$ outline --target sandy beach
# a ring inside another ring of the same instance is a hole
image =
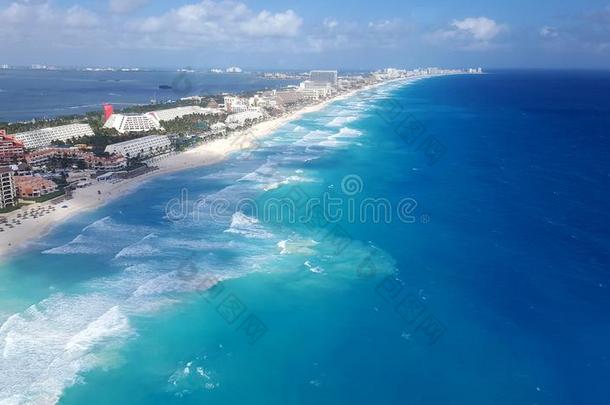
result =
[[[369,86],[349,92],[316,104],[310,105],[286,115],[259,123],[243,131],[234,133],[226,138],[213,141],[181,153],[172,154],[155,160],[152,164],[159,169],[141,176],[115,183],[105,182],[96,182],[87,188],[75,190],[72,199],[56,205],[54,210],[47,210],[51,203],[33,204],[28,206],[27,210],[35,210],[39,208],[49,213],[34,218],[30,216],[24,220],[17,216],[25,214],[25,207],[4,216],[8,221],[18,220],[22,223],[0,233],[0,260],[27,247],[29,243],[38,239],[46,234],[55,226],[77,214],[97,208],[115,199],[135,191],[138,187],[156,177],[173,172],[214,164],[223,160],[231,153],[245,149],[255,148],[258,140],[269,135],[282,126],[291,121],[298,119],[305,114],[319,111],[331,103],[388,82],[384,82]]]

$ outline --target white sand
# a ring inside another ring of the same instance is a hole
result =
[[[159,170],[141,176],[116,183],[96,182],[91,186],[84,189],[78,189],[73,193],[74,198],[70,200],[55,206],[56,210],[37,218],[28,218],[12,229],[5,229],[0,235],[0,259],[24,248],[30,242],[38,239],[47,233],[56,225],[76,214],[99,207],[114,199],[125,195],[136,190],[143,183],[161,175],[177,171],[213,164],[221,161],[231,153],[242,149],[255,148],[257,144],[257,140],[270,134],[285,124],[300,117],[305,114],[320,110],[330,103],[350,96],[357,92],[369,89],[374,85],[357,90],[314,105],[310,105],[288,115],[263,122],[241,132],[234,133],[229,138],[216,140],[185,152],[164,157],[153,163]],[[20,213],[25,213],[23,208],[3,216],[10,221]],[[27,209],[50,205],[49,203],[29,205]]]

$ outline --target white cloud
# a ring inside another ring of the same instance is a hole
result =
[[[326,28],[331,30],[337,28],[339,24],[339,23],[336,19],[332,18],[326,18],[323,23],[323,24]]]
[[[0,9],[0,27],[4,32],[17,35],[21,33],[28,34],[32,34],[39,32],[50,37],[55,33],[62,32],[67,29],[88,29],[98,26],[100,22],[100,18],[94,13],[80,6],[76,6],[66,9],[60,9],[51,7],[50,3],[45,1],[40,2],[26,1],[21,2],[13,2],[4,9]]]
[[[247,19],[241,26],[245,33],[256,36],[295,36],[298,32],[302,24],[302,19],[291,10],[285,11],[287,12],[273,14],[269,12],[265,11],[260,12],[255,18]]]
[[[243,36],[251,35],[256,36],[293,36],[297,34],[302,24],[302,19],[291,10],[277,13],[273,13],[263,10],[257,14],[250,10],[245,4],[231,1],[216,2],[209,0],[205,0],[199,3],[187,5],[174,9],[163,15],[135,21],[131,26],[136,30],[149,33],[157,32],[162,33],[174,33],[203,35],[215,38],[228,38],[238,39]]]
[[[13,49],[26,49],[26,43],[49,47],[109,47],[127,49],[202,49],[223,46],[225,50],[245,49],[250,50],[279,49],[300,33],[303,21],[293,10],[273,12],[265,10],[253,10],[243,3],[235,1],[224,1],[205,0],[171,9],[164,13],[147,17],[139,17],[126,14],[120,19],[99,15],[81,6],[63,8],[49,1],[15,1],[0,9],[0,43]],[[123,13],[145,4],[149,0],[110,0],[109,7],[113,13]]]
[[[483,17],[468,17],[461,20],[453,20],[448,29],[439,30],[426,37],[433,42],[452,41],[459,47],[463,49],[477,50],[486,49],[491,47],[491,42],[504,32],[508,31],[508,25],[501,24],[492,19]]]
[[[544,26],[540,29],[539,33],[542,37],[547,38],[555,38],[559,36],[559,34],[556,28],[548,26]]]
[[[124,14],[132,11],[149,3],[149,0],[109,0],[109,8],[112,13],[119,14]]]
[[[489,41],[496,37],[497,35],[506,30],[505,26],[497,23],[493,20],[486,17],[471,17],[461,20],[454,20],[451,25],[454,27],[453,33],[457,35],[465,34],[470,36],[474,39],[480,41]]]
[[[79,6],[75,6],[67,10],[65,17],[65,22],[69,27],[78,28],[92,28],[98,26],[100,22],[98,16],[91,12]]]

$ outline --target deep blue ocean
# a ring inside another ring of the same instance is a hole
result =
[[[507,404],[610,404],[607,379],[610,374],[610,241],[608,208],[610,196],[610,72],[497,71],[489,74],[440,77],[408,83],[393,83],[338,102],[283,127],[251,151],[240,152],[219,165],[168,175],[147,183],[131,195],[65,223],[0,268],[0,402],[82,404]]]
[[[232,74],[186,73],[165,71],[113,72],[57,71],[35,70],[0,70],[0,122],[12,122],[69,115],[81,114],[92,111],[101,111],[103,103],[111,103],[118,109],[134,105],[149,104],[152,100],[163,102],[193,95],[208,95],[226,92],[233,93],[283,87],[296,82],[292,80],[283,80],[267,79],[251,74]],[[168,86],[172,89],[160,89],[159,86]]]

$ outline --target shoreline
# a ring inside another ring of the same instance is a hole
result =
[[[258,140],[268,136],[281,127],[295,120],[300,119],[303,115],[320,111],[332,103],[351,97],[359,93],[392,83],[403,81],[408,83],[436,76],[431,75],[414,78],[401,78],[374,84],[342,94],[316,104],[306,106],[284,116],[258,123],[247,129],[232,134],[228,137],[205,143],[189,150],[163,157],[153,163],[159,169],[134,178],[114,183],[97,182],[86,188],[74,190],[72,199],[55,205],[56,210],[41,217],[28,219],[15,228],[0,233],[0,263],[15,254],[27,249],[30,244],[44,237],[60,224],[76,215],[99,208],[117,199],[128,195],[147,182],[157,177],[181,171],[212,165],[226,160],[230,154],[255,147]],[[9,222],[13,219],[17,219],[17,215],[24,212],[22,208],[4,216]],[[49,203],[36,203],[28,206],[28,208],[37,208],[53,205]]]

